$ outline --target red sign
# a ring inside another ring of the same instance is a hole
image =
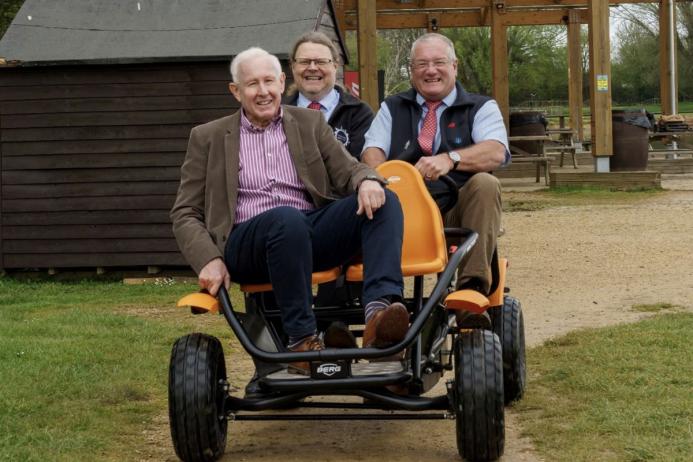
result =
[[[353,96],[360,99],[359,75],[359,71],[344,71],[344,79],[346,90]]]

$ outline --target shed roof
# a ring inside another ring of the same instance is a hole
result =
[[[318,30],[324,15],[328,15],[335,25],[334,11],[330,0],[26,0],[0,43],[0,56],[9,61],[19,61],[23,65],[48,65],[52,64],[150,62],[162,61],[226,59],[251,46],[260,46],[281,58],[287,57],[289,47],[293,40],[306,31]]]

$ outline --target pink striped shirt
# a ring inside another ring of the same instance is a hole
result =
[[[241,109],[238,196],[234,224],[246,221],[261,213],[279,206],[288,206],[303,210],[310,210],[315,208],[305,187],[299,177],[292,160],[282,122],[282,109],[279,114],[265,129],[254,127]]]

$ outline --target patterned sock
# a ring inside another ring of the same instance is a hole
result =
[[[379,298],[372,301],[367,304],[365,308],[365,315],[366,323],[368,323],[375,313],[381,310],[387,308],[391,304],[389,300],[385,298]]]
[[[293,337],[295,336],[289,336],[289,341],[287,347],[289,349],[293,348],[297,346],[302,342],[309,337],[316,335],[315,331],[312,333],[301,336]]]

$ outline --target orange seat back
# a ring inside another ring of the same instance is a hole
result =
[[[402,207],[404,218],[404,230],[402,256],[402,267],[415,269],[404,276],[436,273],[443,271],[447,262],[446,243],[443,222],[438,206],[430,195],[419,172],[409,163],[393,159],[378,166],[376,171],[389,181],[388,189],[397,194]],[[420,267],[421,271],[415,270]]]

